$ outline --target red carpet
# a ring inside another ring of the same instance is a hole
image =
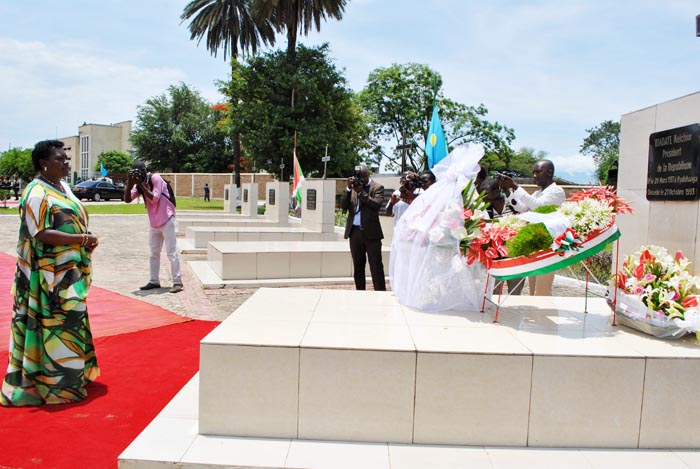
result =
[[[88,298],[88,310],[92,333],[95,338],[138,331],[161,326],[189,321],[191,319],[180,316],[158,306],[107,290],[92,286]],[[0,343],[3,347],[9,340],[9,333],[12,305],[12,298],[10,291],[14,279],[16,260],[13,256],[0,252]]]
[[[0,469],[15,468],[81,468],[88,469],[117,468],[117,457],[138,435],[199,369],[199,341],[219,323],[208,321],[193,321],[153,305],[93,286],[88,300],[90,319],[101,376],[88,387],[89,398],[77,404],[20,408],[0,408]],[[10,293],[15,269],[15,258],[0,252],[0,350],[7,350],[12,301]],[[6,353],[0,353],[0,380],[4,375],[7,364]]]
[[[192,321],[185,323],[121,335],[100,338],[95,341],[96,351],[102,374],[97,381],[88,387],[89,396],[87,400],[78,404],[21,408],[0,408],[0,468],[58,468],[73,469],[77,467],[88,469],[117,468],[117,457],[135,438],[196,372],[199,364],[199,341],[219,323],[209,321]]]

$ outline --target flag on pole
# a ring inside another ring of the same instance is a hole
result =
[[[108,175],[108,171],[105,168],[101,162],[100,164],[100,171],[102,176],[105,177]]]
[[[304,180],[304,176],[301,168],[298,161],[296,153],[296,131],[295,133],[294,141],[293,160],[294,174],[293,187],[293,191],[292,195],[293,199],[297,201],[297,206],[300,206],[302,201],[302,190],[301,185]]]
[[[448,151],[447,144],[441,123],[439,118],[437,105],[434,104],[433,112],[427,139],[425,145],[425,149],[428,159],[428,168],[431,169],[442,159],[447,155]]]

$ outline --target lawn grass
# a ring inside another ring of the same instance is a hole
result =
[[[147,212],[142,202],[132,202],[131,203],[109,204],[102,205],[98,204],[91,204],[85,205],[89,214],[142,214]],[[219,211],[223,210],[223,200],[213,200],[209,202],[205,202],[201,198],[177,197],[177,210],[208,210]]]
[[[89,214],[143,214],[147,212],[142,202],[133,202],[128,204],[124,203],[112,204],[90,203],[85,206]],[[223,200],[213,200],[209,202],[205,202],[201,198],[179,197],[177,200],[177,210],[208,210],[219,211],[223,210]],[[19,210],[15,207],[9,208],[2,208],[2,204],[0,204],[0,215],[7,214],[17,214]]]

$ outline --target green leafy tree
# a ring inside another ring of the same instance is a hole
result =
[[[288,57],[282,50],[251,58],[241,70],[240,79],[235,85],[241,87],[241,93],[245,98],[238,113],[232,114],[232,124],[241,129],[242,140],[246,150],[245,157],[259,168],[278,174],[280,162],[285,164],[285,179],[291,176],[294,144],[294,131],[297,130],[297,156],[306,176],[321,175],[323,170],[322,158],[327,144],[331,160],[328,166],[328,176],[344,176],[349,174],[360,158],[358,152],[368,133],[353,100],[353,92],[347,87],[345,78],[336,68],[329,56],[329,46],[325,44],[316,48],[298,47],[296,72],[290,75],[292,69],[288,65]],[[297,103],[294,109],[289,108],[287,99],[293,82],[297,82]]]
[[[547,152],[540,150],[536,150],[530,147],[524,147],[513,153],[511,158],[508,164],[496,169],[496,170],[508,172],[514,175],[518,175],[526,177],[532,177],[532,167],[539,160],[547,158]]]
[[[206,36],[206,48],[216,57],[219,49],[223,50],[224,61],[228,54],[231,58],[231,72],[232,82],[235,82],[239,67],[238,59],[239,51],[250,51],[254,54],[262,44],[275,44],[275,34],[272,19],[261,15],[255,16],[251,14],[251,0],[192,0],[185,8],[181,16],[182,21],[191,19],[189,26],[192,40],[197,39],[198,43]],[[233,150],[233,160],[235,183],[240,188],[241,153],[239,129],[231,125]],[[228,112],[235,113],[239,110],[239,102],[242,96],[234,93],[238,88],[231,87],[228,94],[230,101]]]
[[[11,177],[18,177],[24,181],[25,183],[33,179],[36,174],[31,157],[31,149],[12,148],[4,152],[0,153],[0,174]]]
[[[126,153],[114,150],[109,150],[98,155],[96,164],[94,170],[99,172],[102,166],[111,173],[126,173],[131,169],[134,158]]]
[[[414,150],[408,153],[407,165],[417,171],[427,165],[424,149],[433,109],[433,97],[438,107],[449,149],[464,142],[476,142],[484,144],[487,154],[487,159],[496,160],[503,157],[507,161],[512,154],[509,144],[515,139],[513,130],[496,122],[492,123],[485,119],[488,111],[484,105],[470,106],[446,98],[440,89],[442,82],[441,76],[426,65],[411,63],[403,65],[395,64],[387,68],[378,68],[370,73],[367,86],[360,92],[358,100],[368,122],[373,129],[368,142],[369,150],[365,155],[368,160],[378,164],[385,157],[389,162],[389,168],[400,165],[401,153],[397,150],[385,151],[386,142],[395,147],[403,143],[403,139],[414,145]]]
[[[130,138],[137,158],[148,161],[151,168],[158,171],[190,171],[198,167],[202,158],[210,157],[214,151],[226,151],[222,131],[216,129],[217,118],[210,104],[200,96],[198,92],[183,84],[170,86],[167,92],[147,100],[145,104],[138,107],[135,128]]]
[[[585,137],[580,149],[582,154],[592,157],[596,165],[596,176],[603,184],[607,184],[608,171],[613,163],[619,159],[620,129],[620,122],[616,122],[607,120],[597,126],[590,129],[586,129],[587,136]]]

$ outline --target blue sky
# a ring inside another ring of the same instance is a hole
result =
[[[515,148],[526,146],[547,152],[561,176],[584,184],[592,180],[593,162],[578,153],[586,130],[608,119],[617,120],[623,114],[700,90],[700,38],[695,38],[695,15],[700,14],[700,2],[688,0],[649,1],[483,0],[348,0],[344,20],[325,23],[321,32],[300,40],[308,46],[328,41],[337,66],[344,70],[350,86],[357,91],[364,87],[368,74],[377,67],[413,62],[426,64],[443,75],[445,96],[469,105],[484,104],[489,110],[488,120],[496,120],[516,130]],[[206,49],[189,40],[189,33],[178,18],[187,0],[119,0],[111,2],[80,0],[0,0],[0,109],[0,151],[13,146],[30,147],[40,139],[74,135],[83,122],[107,124],[135,118],[136,107],[179,81],[194,86],[210,101],[220,101],[215,81],[226,77],[229,68],[221,56],[213,58]],[[282,37],[276,47],[286,47]]]

